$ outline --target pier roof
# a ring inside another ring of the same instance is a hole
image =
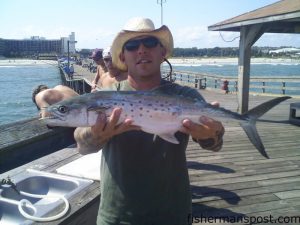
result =
[[[240,32],[239,52],[238,69],[238,96],[240,108],[238,112],[243,113],[248,112],[249,98],[250,64],[251,54],[251,46],[265,33],[300,33],[300,0],[282,0],[266,6],[217,23],[208,27],[208,30],[213,31],[233,31]]]
[[[223,21],[215,24],[208,27],[208,30],[215,31],[240,31],[242,26],[247,26],[257,24],[264,24],[265,29],[264,32],[271,33],[300,33],[300,0],[282,0],[258,9],[251,11],[229,19]]]

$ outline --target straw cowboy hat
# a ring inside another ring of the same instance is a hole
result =
[[[157,29],[155,29],[153,22],[147,18],[143,18],[137,17],[129,20],[125,25],[122,31],[118,33],[114,40],[112,44],[111,51],[112,59],[113,63],[117,68],[121,70],[126,71],[127,69],[126,65],[120,60],[120,55],[122,52],[124,44],[129,40],[137,37],[147,35],[156,37],[164,47],[166,50],[166,54],[165,59],[171,56],[173,49],[173,38],[171,33],[168,27],[164,25]]]

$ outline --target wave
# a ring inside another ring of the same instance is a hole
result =
[[[300,64],[300,63],[274,63],[258,62],[254,62],[250,64],[253,65],[264,65],[279,66],[299,66]]]
[[[192,64],[186,63],[188,64],[178,63],[172,63],[172,66],[176,66],[180,67],[178,66],[187,67],[200,67],[203,65],[201,64]]]
[[[13,68],[17,66],[14,65],[0,65],[1,68]]]

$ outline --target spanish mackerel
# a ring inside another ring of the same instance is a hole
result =
[[[103,91],[81,95],[62,101],[50,106],[46,110],[50,116],[44,119],[48,125],[53,126],[80,127],[85,127],[94,125],[99,114],[104,113],[108,118],[111,114],[113,109],[117,107],[123,109],[118,123],[128,118],[134,120],[133,125],[137,125],[145,132],[154,134],[167,141],[175,144],[179,143],[174,134],[181,128],[183,119],[189,119],[194,122],[199,124],[199,118],[204,115],[217,120],[228,122],[237,121],[244,130],[252,143],[264,157],[269,158],[266,152],[260,137],[255,126],[257,119],[279,103],[291,97],[279,97],[266,102],[254,108],[242,115],[223,108],[217,108],[205,102],[190,98],[176,95],[171,95],[163,93],[159,90],[153,91]]]

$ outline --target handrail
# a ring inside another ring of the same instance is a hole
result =
[[[62,84],[63,84],[71,88],[75,91],[80,94],[89,93],[91,90],[91,85],[89,81],[85,78],[74,78],[69,76],[64,69],[60,66],[59,67],[61,75]]]
[[[274,95],[274,94],[285,95],[289,95],[297,97],[300,97],[300,76],[284,76],[276,77],[258,76],[250,77],[250,92],[258,94],[260,93]],[[210,74],[193,72],[187,71],[173,71],[172,76],[173,80],[184,85],[191,86],[200,89],[215,89],[224,90],[224,82],[227,81],[228,83],[228,91],[234,93],[238,91],[238,78],[236,77],[216,75]],[[163,74],[168,72],[163,70]]]

